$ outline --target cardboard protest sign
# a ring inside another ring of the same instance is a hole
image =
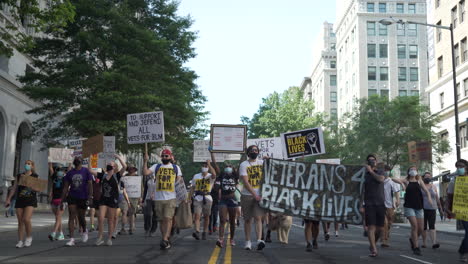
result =
[[[125,189],[129,198],[140,198],[142,194],[142,189],[141,191],[142,183],[142,176],[126,176],[121,179],[124,183]]]
[[[176,182],[175,187],[176,196],[178,205],[183,202],[187,199],[188,194],[183,178],[180,179],[180,180]]]
[[[104,151],[104,136],[102,135],[98,135],[87,139],[83,142],[83,147],[82,156],[87,158],[93,154],[96,154]]]
[[[157,112],[152,112],[129,114],[127,116],[127,140],[128,144],[138,144],[154,142],[164,142],[165,138],[164,131],[164,119],[162,110]]]
[[[73,157],[81,157],[82,155],[82,150],[83,140],[85,139],[70,139],[72,140],[68,140],[68,147],[74,150],[73,155]]]
[[[233,153],[244,153],[246,148],[247,134],[247,126],[243,125],[225,125],[211,124],[211,131],[210,144],[212,147],[212,152]]]
[[[259,157],[261,158],[267,156],[271,158],[279,159],[283,159],[282,147],[281,142],[281,138],[279,137],[276,137],[272,138],[247,139],[247,146],[253,145],[257,145],[259,149]]]
[[[48,162],[55,163],[67,164],[73,162],[73,154],[74,150],[73,149],[55,148],[49,148]]]
[[[194,144],[193,162],[206,162],[206,160],[211,160],[211,155],[208,149],[210,144],[209,140],[194,140],[193,144]],[[223,162],[225,161],[224,156],[224,154],[220,153],[215,153],[215,156],[216,162]]]
[[[432,146],[431,142],[419,142],[411,141],[409,142],[408,143],[408,154],[410,163],[416,163],[420,161],[431,161],[432,159]]]
[[[455,213],[455,218],[458,220],[468,221],[468,177],[458,176],[455,180],[455,186],[453,202],[453,213]]]
[[[48,182],[47,180],[40,179],[35,177],[22,175],[19,180],[18,185],[28,187],[37,192],[43,192],[47,190],[47,186]]]
[[[358,224],[362,224],[362,216],[359,210],[361,202],[361,196],[364,185],[365,173],[365,167],[359,166],[353,166],[322,164],[318,164],[306,162],[297,162],[272,159],[268,159],[264,163],[261,191],[261,199],[260,206],[271,211],[313,220],[322,221],[332,221]]]
[[[289,159],[300,157],[310,156],[322,154],[325,154],[325,148],[322,128],[319,127],[310,129],[286,133],[282,133],[281,136],[283,151],[284,158]]]
[[[96,169],[94,168],[98,168],[98,154],[92,154],[89,159],[89,163],[91,167],[91,168]]]

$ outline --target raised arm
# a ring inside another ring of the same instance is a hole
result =
[[[147,153],[144,154],[143,165],[143,172],[144,176],[148,176],[152,174],[152,171],[148,169],[147,165],[148,161],[149,158]]]
[[[122,176],[125,172],[127,168],[127,164],[126,163],[122,158],[121,156],[116,154],[115,157],[116,158],[118,159],[122,167],[120,171],[120,173]]]
[[[217,163],[215,158],[215,154],[212,152],[209,154],[211,155],[211,159],[213,164],[213,167],[217,175],[220,175],[221,174],[220,169]]]
[[[367,172],[368,172],[372,175],[375,180],[379,182],[383,182],[385,180],[385,176],[384,175],[380,175],[374,172],[374,170],[368,165],[366,165]]]
[[[207,165],[211,174],[211,179],[216,179],[216,176],[217,174],[214,168],[212,167],[211,162],[210,160],[205,161],[207,162]]]
[[[55,173],[54,172],[53,166],[51,162],[48,163],[49,172],[49,176],[51,176]]]

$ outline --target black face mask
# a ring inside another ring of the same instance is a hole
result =
[[[371,167],[375,166],[375,164],[376,162],[372,160],[370,161],[368,161],[368,165],[373,166]]]
[[[429,178],[424,178],[423,180],[425,184],[429,184],[431,181],[431,179]]]
[[[106,169],[108,169],[105,171],[112,171],[113,170],[113,166],[111,165],[107,165]]]
[[[161,159],[162,163],[166,165],[170,162],[172,161],[169,159],[162,159],[162,161]]]
[[[73,163],[74,166],[77,167],[81,165],[81,161],[79,160],[74,160]]]
[[[252,159],[256,159],[258,157],[258,153],[252,152],[248,154],[248,157]]]

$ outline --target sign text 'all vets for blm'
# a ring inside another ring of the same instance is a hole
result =
[[[152,112],[131,114],[127,115],[127,140],[128,144],[137,144],[155,142],[164,142],[164,119],[162,110],[157,112]]]

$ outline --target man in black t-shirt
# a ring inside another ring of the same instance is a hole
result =
[[[368,228],[368,238],[370,245],[370,250],[371,252],[369,256],[376,257],[377,253],[376,242],[380,233],[381,233],[384,225],[386,208],[385,210],[384,185],[384,171],[378,171],[376,166],[377,162],[377,159],[375,155],[369,154],[366,159],[367,161],[364,188],[364,199],[365,221],[366,225]]]

